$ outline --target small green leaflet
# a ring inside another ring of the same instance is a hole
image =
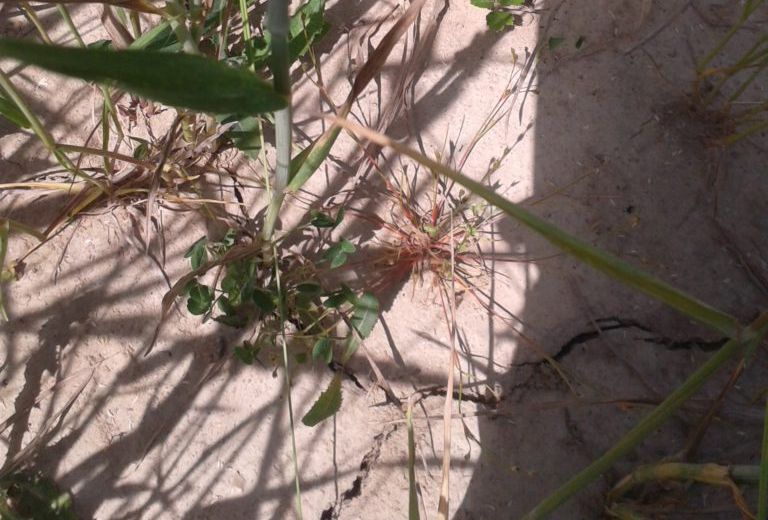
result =
[[[302,423],[307,426],[312,427],[335,414],[340,408],[342,400],[341,387],[341,375],[338,371],[332,379],[327,389],[321,393],[317,400],[302,419]]]
[[[276,305],[272,295],[268,292],[258,288],[254,288],[252,295],[252,300],[262,311],[266,313],[270,312],[275,309]]]
[[[247,69],[232,67],[203,56],[141,50],[119,50],[87,49],[37,44],[15,39],[2,38],[0,42],[0,56],[14,58],[62,74],[96,82],[110,84],[134,93],[172,106],[207,112],[222,113],[256,113],[273,111],[285,107],[287,99],[275,92],[269,84]]]
[[[207,237],[203,236],[193,243],[184,255],[184,258],[189,258],[193,270],[197,270],[201,264],[207,261],[207,251],[206,249]]]
[[[343,237],[338,242],[334,244],[327,250],[323,256],[324,259],[329,260],[331,269],[334,269],[344,264],[347,258],[347,254],[355,252],[356,249],[353,243]]]
[[[213,291],[210,287],[198,283],[197,280],[192,280],[187,284],[186,288],[188,296],[187,307],[190,313],[194,315],[202,315],[209,311],[213,302]]]
[[[343,220],[344,214],[344,209],[342,206],[339,210],[335,218],[333,218],[329,215],[316,209],[311,210],[311,214],[313,218],[310,222],[311,225],[318,228],[335,228]]]
[[[554,49],[564,42],[564,38],[560,37],[549,37],[547,43],[548,47],[550,50]]]
[[[242,345],[234,348],[234,354],[244,363],[248,365],[252,365],[256,357],[260,351],[260,348],[251,343],[252,342],[245,340]]]

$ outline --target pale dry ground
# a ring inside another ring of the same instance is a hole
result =
[[[137,210],[120,208],[81,220],[30,257],[22,280],[4,285],[11,322],[3,327],[1,416],[22,415],[2,436],[5,451],[16,454],[86,384],[56,430],[35,450],[34,465],[73,491],[81,518],[295,518],[291,453],[283,374],[269,358],[266,368],[244,366],[229,355],[239,336],[229,329],[175,311],[151,355],[141,356],[159,317],[160,301],[167,288],[159,269],[125,238]],[[684,2],[570,2],[564,3],[548,31],[566,41],[545,56],[519,119],[520,98],[509,117],[475,148],[464,171],[479,177],[507,146],[515,145],[495,177],[512,200],[528,202],[540,214],[747,321],[765,304],[768,249],[759,240],[767,230],[764,174],[766,136],[728,148],[715,172],[713,151],[702,145],[696,121],[676,115],[693,76],[691,56],[713,41],[698,13]],[[478,413],[453,423],[451,511],[455,518],[514,518],[598,454],[639,418],[646,408],[576,404],[564,384],[510,328],[466,296],[457,311],[467,396],[460,411]],[[478,282],[495,297],[497,313],[509,312],[523,320],[517,327],[551,354],[560,353],[582,399],[658,398],[671,390],[705,357],[691,338],[720,339],[660,305],[561,257],[538,263],[493,262],[495,274]],[[363,389],[345,378],[342,412],[314,429],[296,427],[304,518],[401,518],[407,515],[406,435],[401,412],[376,388],[368,362],[361,354],[350,366]],[[425,60],[388,133],[434,154],[449,140],[465,147],[504,89],[518,59],[535,46],[546,13],[501,36],[485,29],[484,12],[464,2],[428,2],[421,24],[422,37],[434,12],[438,33],[425,42]],[[422,418],[441,414],[450,340],[437,293],[428,275],[423,282],[409,281],[382,296],[383,317],[365,346],[401,399],[433,386],[416,408],[417,470],[424,511],[431,518],[436,508],[443,440],[443,422]],[[352,75],[392,21],[393,2],[339,0],[328,4],[332,32],[317,47],[324,79],[337,104],[342,102]],[[2,62],[60,141],[78,144],[95,123],[96,92],[83,84]],[[767,371],[764,352],[729,404],[730,416],[707,436],[696,461],[754,463],[759,422],[749,401]],[[201,234],[222,232],[196,215],[176,213],[162,209],[168,277],[175,281],[189,269],[183,253]],[[2,126],[0,150],[4,178],[20,180],[53,165],[31,135]],[[621,470],[677,452],[715,386],[631,455]],[[357,168],[360,154],[347,137],[306,190],[323,199],[340,192]],[[371,123],[391,98],[401,65],[402,44],[394,51],[378,85],[372,85],[354,112]],[[0,201],[2,212],[42,227],[62,200],[14,194]],[[299,368],[293,374],[294,415],[301,417],[331,376],[325,367]],[[495,251],[547,256],[553,248],[508,222],[497,224]],[[621,473],[615,470],[552,518],[599,518],[603,493]],[[315,88],[303,78],[296,93],[297,121],[305,121],[320,109]],[[380,184],[364,183],[354,207],[383,214]],[[74,12],[89,41],[103,37],[96,10],[89,6]],[[26,34],[31,30],[10,4],[1,4],[5,33]],[[340,233],[365,247],[371,234],[365,223],[348,217]],[[43,12],[57,42],[67,41],[53,9]],[[10,259],[34,244],[20,235],[11,242]],[[381,169],[396,173],[413,166],[388,156]],[[695,7],[723,21],[718,3],[701,1]],[[713,184],[720,190],[717,217],[728,239],[714,225]],[[255,175],[259,168],[233,158],[237,173]],[[152,118],[156,135],[162,135],[169,111]],[[681,350],[667,350],[659,341],[680,342]],[[536,402],[572,403],[543,410]],[[318,122],[300,126],[314,136]],[[587,37],[585,47],[574,49],[577,37]],[[502,397],[494,408],[491,388]]]

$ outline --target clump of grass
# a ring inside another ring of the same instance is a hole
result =
[[[709,50],[696,64],[696,75],[691,98],[695,110],[700,113],[723,144],[729,144],[751,135],[768,127],[768,98],[749,99],[753,95],[764,96],[765,92],[760,87],[762,79],[768,66],[768,35],[760,33],[753,37],[749,45],[737,58],[724,63],[713,64],[718,61],[722,62],[724,51],[762,4],[764,0],[745,0],[742,4],[737,17],[732,26]]]

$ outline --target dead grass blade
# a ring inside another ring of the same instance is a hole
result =
[[[78,389],[73,394],[62,408],[49,418],[30,442],[21,450],[12,457],[7,460],[0,470],[0,475],[6,474],[21,465],[26,460],[33,456],[36,449],[40,446],[45,444],[58,429],[69,411],[77,399],[92,379],[95,370],[92,370],[88,377]]]
[[[176,132],[183,116],[179,113],[176,117],[169,130],[160,159],[154,172],[152,178],[146,207],[146,211],[144,231],[145,248],[144,253],[148,254],[152,240],[150,234],[152,216],[163,169],[170,153],[171,148],[175,140]]]
[[[448,520],[449,514],[449,490],[451,451],[451,424],[455,367],[457,363],[456,344],[456,307],[455,278],[455,259],[453,239],[453,217],[451,214],[451,242],[450,246],[452,279],[451,292],[449,296],[450,306],[450,321],[449,325],[450,339],[450,354],[448,370],[448,379],[446,385],[446,395],[444,407],[443,421],[444,447],[442,466],[441,485],[437,516],[438,520]]]
[[[635,486],[646,482],[676,480],[692,481],[725,487],[730,490],[735,503],[744,517],[751,520],[757,518],[751,511],[734,480],[734,478],[739,472],[732,467],[709,463],[699,464],[672,463],[668,462],[647,465],[636,468],[633,472],[623,478],[609,493],[607,498],[608,506],[608,511],[631,489]]]
[[[413,0],[405,12],[388,32],[377,46],[356,76],[351,90],[344,104],[339,110],[338,115],[345,119],[350,112],[356,98],[360,95],[370,82],[381,70],[395,45],[418,16],[427,0]],[[287,190],[289,192],[298,190],[323,162],[330,152],[331,148],[340,134],[341,126],[333,124],[315,141],[293,159]]]
[[[8,237],[10,229],[10,223],[8,220],[4,220],[0,225],[0,275],[4,269],[5,258],[7,250],[8,241]],[[8,322],[8,316],[3,302],[2,291],[2,287],[0,287],[0,321]],[[0,276],[0,283],[2,282],[2,278]]]
[[[413,399],[413,395],[407,400],[406,418],[408,445],[408,461],[409,483],[409,505],[408,509],[409,513],[408,520],[420,520],[415,469],[415,443],[412,417]]]

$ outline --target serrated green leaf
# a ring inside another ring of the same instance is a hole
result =
[[[207,112],[228,113],[256,113],[272,111],[282,108],[286,105],[286,99],[275,92],[269,84],[247,69],[231,67],[208,57],[141,50],[122,50],[114,51],[65,47],[39,44],[13,39],[0,39],[0,56],[14,58],[62,74],[96,82],[110,84],[131,92],[172,106]]]
[[[327,364],[331,363],[333,357],[332,340],[326,336],[325,336],[318,339],[314,345],[312,351],[312,355],[313,359],[322,359]]]
[[[184,255],[184,258],[189,258],[193,270],[197,270],[201,264],[207,261],[207,251],[206,249],[207,237],[203,236],[193,243]]]
[[[351,317],[351,322],[362,338],[365,338],[369,336],[378,318],[379,304],[375,295],[370,291],[364,291],[359,297],[355,297],[352,302],[354,311]]]
[[[307,426],[312,427],[335,414],[340,408],[342,400],[341,385],[341,375],[337,372],[332,379],[327,389],[321,393],[317,400],[302,419],[302,423]]]
[[[495,0],[471,0],[471,5],[482,8],[487,9],[493,9],[493,8],[495,4]]]

